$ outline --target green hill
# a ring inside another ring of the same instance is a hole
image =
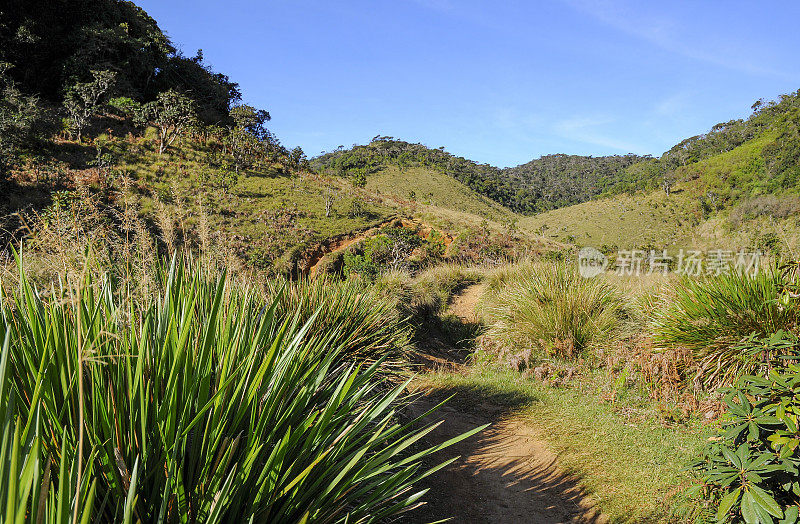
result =
[[[663,189],[644,189],[625,192],[523,218],[520,222],[521,228],[558,240],[599,247],[675,249],[684,248],[752,248],[770,249],[770,238],[777,238],[785,245],[796,245],[797,215],[800,211],[795,194],[796,188],[776,188],[768,172],[764,158],[775,141],[775,132],[765,132],[760,136],[747,141],[731,150],[714,154],[675,169],[673,182],[668,192]]]
[[[649,158],[633,155],[596,157],[558,154],[545,156],[513,168],[502,169],[486,164],[482,164],[450,154],[442,148],[430,148],[420,143],[411,143],[384,136],[377,136],[370,143],[324,154],[314,160],[313,164],[317,169],[333,175],[350,178],[357,184],[366,182],[377,173],[390,167],[396,167],[402,170],[411,167],[422,167],[446,174],[473,190],[518,213],[529,214],[585,201],[619,184],[622,172],[626,167]]]
[[[390,166],[369,176],[366,182],[366,189],[381,195],[389,195],[409,203],[474,215],[494,222],[501,223],[515,217],[515,213],[485,196],[479,194],[455,179],[435,169],[420,167],[401,168],[394,166]]]

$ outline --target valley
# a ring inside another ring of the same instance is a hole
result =
[[[757,101],[745,116],[721,122],[654,155],[619,153],[621,142],[600,136],[583,142],[618,154],[530,154],[521,164],[501,167],[387,135],[312,156],[276,136],[272,113],[248,102],[242,86],[213,67],[202,51],[188,56],[138,3],[121,0],[64,0],[58,14],[44,0],[13,1],[0,12],[0,522],[142,523],[311,522],[707,523],[794,524],[800,519],[800,90]],[[546,145],[615,119],[568,118],[570,106],[552,128],[530,129],[522,142],[536,151]],[[670,104],[647,116],[650,128],[680,122]],[[277,122],[321,115],[317,108],[273,114]],[[350,111],[375,112],[374,95],[351,102]],[[307,129],[299,135],[339,142],[321,130]],[[759,263],[737,264],[736,254],[747,254]],[[337,126],[361,125],[355,116]]]

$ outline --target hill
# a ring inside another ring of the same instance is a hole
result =
[[[498,223],[506,222],[515,217],[515,213],[485,196],[479,194],[457,180],[435,169],[424,167],[412,167],[402,168],[395,166],[390,166],[368,176],[365,188],[380,195],[390,195],[409,203],[452,212],[468,214]]]
[[[487,197],[517,213],[529,214],[585,201],[617,185],[623,169],[647,158],[634,155],[597,157],[559,154],[545,156],[513,168],[502,169],[455,156],[441,148],[430,148],[422,144],[408,142],[384,136],[376,136],[370,143],[323,154],[314,160],[313,164],[317,169],[337,176],[350,178],[357,184],[367,183],[374,174],[390,167],[396,167],[400,170],[410,167],[421,167],[441,172],[461,182],[474,191]]]
[[[392,167],[402,170],[412,167],[424,168],[446,174],[472,189],[517,213],[530,215],[619,194],[661,189],[669,193],[674,184],[699,178],[703,191],[714,193],[705,200],[714,200],[713,206],[730,206],[742,200],[764,194],[796,191],[800,176],[800,92],[780,96],[776,101],[756,101],[750,117],[717,124],[707,133],[685,139],[657,158],[632,155],[595,157],[559,154],[547,155],[516,167],[502,169],[455,156],[440,148],[432,148],[378,135],[368,144],[323,154],[312,162],[320,171],[354,180],[356,184],[368,184],[371,177]],[[746,162],[736,164],[742,153],[725,156],[741,147],[747,152]],[[707,172],[718,173],[713,181]]]
[[[769,176],[764,158],[775,141],[775,133],[765,133],[728,151],[714,154],[675,169],[669,189],[642,189],[604,196],[587,202],[550,211],[519,220],[521,228],[555,239],[576,244],[610,248],[677,249],[683,248],[728,249],[758,248],[767,251],[774,250],[777,243],[796,247],[798,226],[796,217],[800,210],[795,188],[776,188],[774,179]]]

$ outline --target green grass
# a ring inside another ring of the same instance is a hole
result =
[[[302,250],[321,240],[362,230],[378,224],[396,214],[396,208],[381,203],[367,193],[339,180],[327,179],[308,174],[285,175],[275,165],[265,164],[242,173],[234,185],[224,192],[218,185],[218,179],[224,171],[209,164],[207,146],[184,138],[161,156],[148,147],[146,138],[135,147],[123,142],[115,146],[120,159],[117,169],[131,175],[142,194],[142,209],[150,218],[157,215],[160,205],[151,197],[155,193],[185,229],[197,230],[201,202],[211,230],[223,233],[226,237],[240,239],[238,247],[249,258],[264,269],[271,264],[284,274]],[[326,217],[326,199],[332,195],[332,206]],[[354,202],[360,203],[361,210],[354,212]]]
[[[520,227],[530,232],[540,233],[551,239],[564,242],[574,238],[575,243],[582,246],[593,246],[599,248],[604,245],[625,249],[648,246],[668,248],[689,246],[693,244],[693,233],[701,218],[695,202],[682,193],[674,193],[668,197],[663,191],[656,191],[646,194],[622,195],[590,201],[524,218],[520,222]]]
[[[452,402],[469,409],[487,400],[507,406],[513,415],[523,421],[558,455],[561,466],[580,477],[580,482],[612,522],[660,522],[667,518],[672,504],[679,501],[672,498],[691,480],[684,468],[701,453],[706,439],[712,434],[712,429],[695,422],[685,426],[668,427],[663,424],[656,410],[635,392],[629,392],[629,397],[615,403],[606,403],[599,398],[598,377],[591,376],[574,379],[567,388],[551,388],[524,377],[516,372],[488,367],[477,367],[465,374],[431,374],[419,379],[427,386],[456,395]]]
[[[712,249],[750,247],[756,235],[754,231],[746,237],[725,229],[717,217],[726,215],[728,211],[743,199],[770,191],[761,156],[762,148],[775,137],[768,134],[729,151],[678,169],[675,175],[678,181],[670,195],[661,190],[606,197],[524,218],[520,222],[520,228],[560,241],[571,241],[582,246],[615,246],[621,249],[648,247],[674,249],[695,247]],[[714,202],[711,213],[704,213],[700,204],[700,198],[708,199],[709,192],[713,193]]]
[[[409,200],[434,209],[442,209],[479,217],[500,223],[516,216],[511,210],[475,192],[450,176],[435,170],[421,167],[412,167],[401,170],[397,167],[391,166],[379,172],[371,174],[367,177],[366,189],[387,195],[391,195],[404,200]],[[411,198],[412,191],[415,196]]]
[[[47,301],[24,278],[0,303],[0,393],[1,455],[0,464],[0,498],[6,518],[44,511],[44,522],[62,522],[73,513],[84,522],[381,522],[414,505],[425,493],[412,488],[427,473],[420,461],[440,447],[416,449],[416,443],[432,428],[396,423],[395,410],[405,388],[380,379],[381,357],[372,365],[355,358],[347,343],[360,337],[352,325],[315,324],[273,302],[264,302],[254,289],[189,264],[176,262],[160,269],[159,293],[147,299],[133,299],[128,293],[130,283],[118,287],[106,276],[95,279],[88,268],[82,282],[68,284]],[[315,295],[301,289],[297,293],[311,300]],[[350,309],[372,306],[361,300]],[[387,324],[383,329],[396,331],[397,325]]]

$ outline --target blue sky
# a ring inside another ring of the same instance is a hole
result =
[[[271,111],[271,128],[286,146],[301,145],[310,157],[344,144],[365,143],[378,133],[438,147],[474,160],[501,166],[517,165],[546,153],[601,154],[659,154],[684,138],[707,131],[715,123],[748,115],[750,106],[757,98],[771,98],[800,88],[800,33],[797,29],[800,3],[792,1],[707,1],[555,0],[550,1],[400,0],[134,0],[158,21],[177,46],[190,56],[201,47],[207,62],[239,83],[246,102]]]

